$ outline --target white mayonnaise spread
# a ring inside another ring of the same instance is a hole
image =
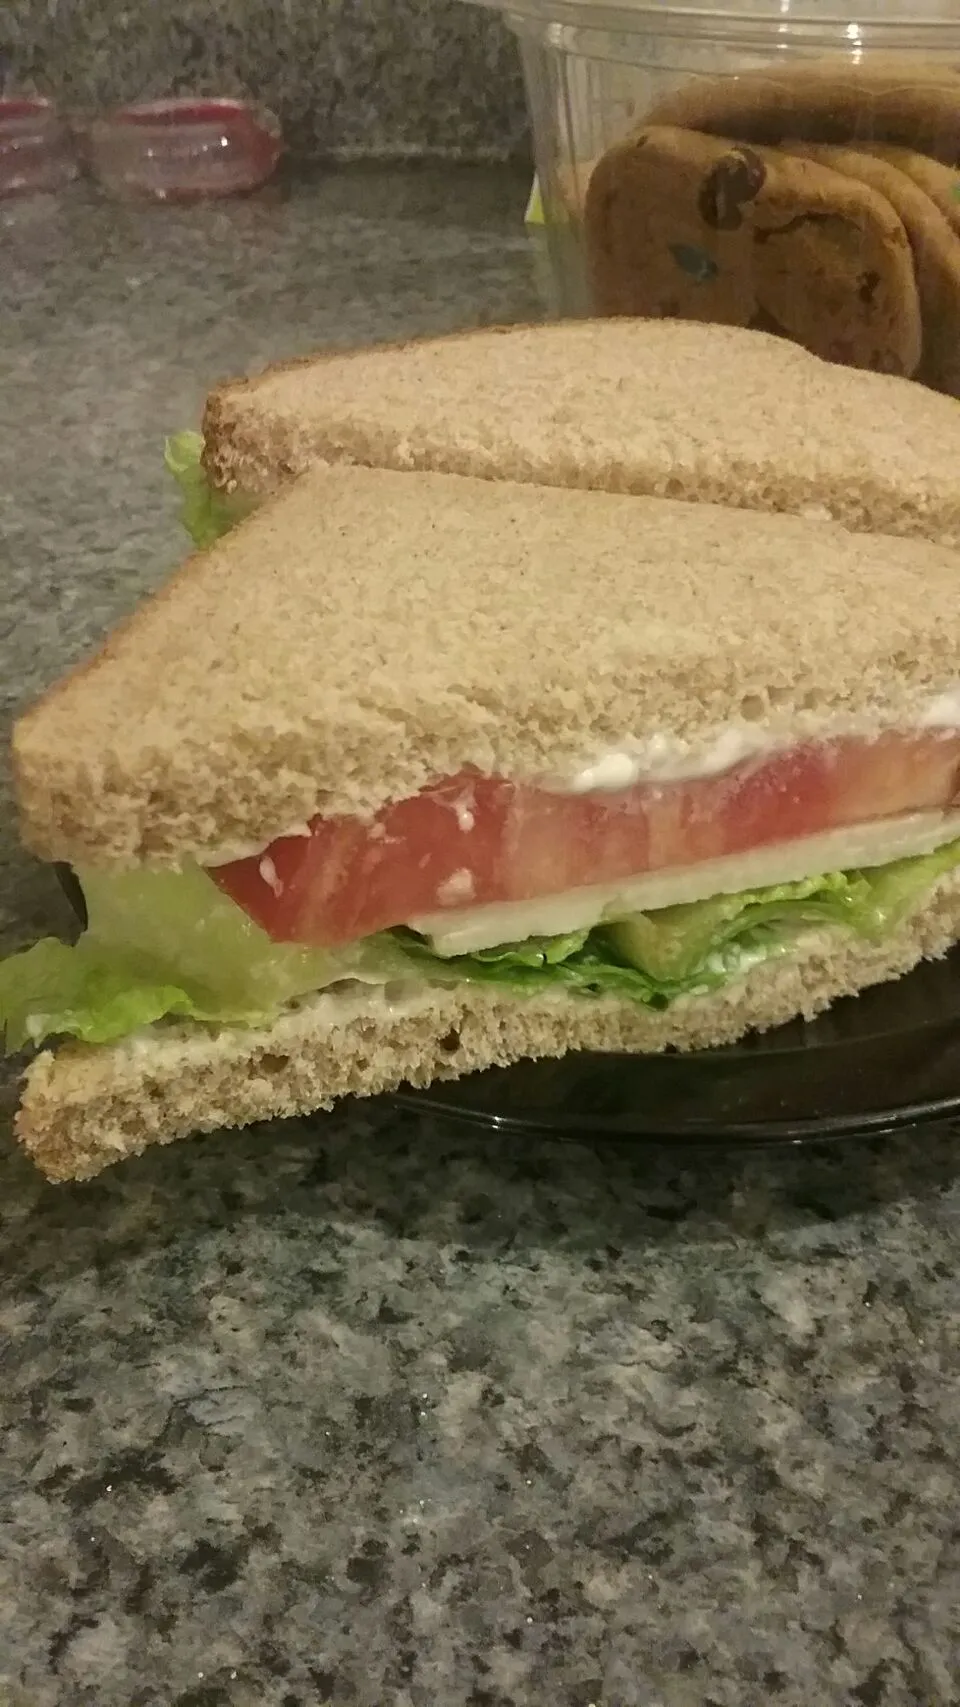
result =
[[[436,1005],[437,989],[415,977],[378,984],[348,979],[290,1005],[271,1024],[271,1042],[274,1047],[299,1046],[300,1013],[308,1011],[313,1033],[325,1028],[332,1031],[350,1027],[363,1018],[400,1018],[414,1015]],[[250,1029],[228,1024],[221,1027],[185,1021],[162,1021],[139,1030],[114,1045],[116,1053],[130,1061],[155,1057],[158,1039],[175,1041],[181,1067],[223,1055],[224,1049],[234,1049],[242,1057]]]
[[[259,873],[262,879],[271,890],[275,897],[279,898],[283,892],[283,884],[278,874],[273,859],[265,854],[259,861]]]
[[[855,720],[839,720],[828,724],[812,725],[809,731],[799,735],[796,724],[781,732],[768,726],[745,722],[728,724],[696,741],[686,741],[662,732],[639,741],[625,739],[622,744],[593,758],[574,771],[538,779],[541,786],[556,792],[581,793],[622,790],[642,783],[693,780],[715,776],[743,762],[791,746],[804,739],[870,738],[890,728],[877,722],[867,726]],[[904,732],[933,730],[960,731],[960,686],[941,693],[919,707]]]
[[[467,867],[456,871],[440,885],[437,891],[437,901],[441,907],[464,906],[472,900],[474,893],[474,875]]]

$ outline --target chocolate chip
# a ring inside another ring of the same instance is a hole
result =
[[[669,245],[670,253],[680,269],[697,283],[706,283],[717,277],[719,270],[716,261],[704,250],[698,246],[679,243]],[[663,308],[664,313],[669,312]]]
[[[742,206],[756,199],[765,182],[766,168],[761,157],[749,148],[739,147],[731,150],[719,160],[704,179],[698,198],[698,209],[705,224],[712,229],[725,230],[737,230],[743,223]]]
[[[872,306],[878,288],[881,282],[880,274],[875,271],[870,271],[861,275],[858,290],[859,300],[867,306]]]

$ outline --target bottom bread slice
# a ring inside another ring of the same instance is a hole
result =
[[[403,1083],[419,1086],[527,1058],[556,1057],[573,1050],[649,1053],[719,1046],[801,1016],[810,1018],[842,997],[909,971],[923,958],[941,956],[960,938],[960,875],[952,874],[924,899],[924,905],[883,942],[871,943],[840,927],[820,928],[798,937],[790,952],[765,961],[718,991],[682,998],[660,1013],[623,999],[572,997],[561,992],[518,997],[487,985],[342,987],[305,1001],[260,1030],[164,1025],[113,1047],[69,1046],[37,1056],[27,1073],[16,1134],[39,1168],[53,1181],[87,1178],[123,1158],[188,1135],[329,1108],[340,1096],[381,1094]]]

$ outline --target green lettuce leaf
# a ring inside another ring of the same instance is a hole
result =
[[[632,995],[661,1007],[681,994],[716,988],[764,959],[787,952],[800,932],[818,925],[842,925],[874,941],[893,931],[943,875],[960,864],[960,842],[951,842],[933,852],[869,870],[842,872],[638,914],[585,931],[551,939],[534,939],[468,955],[440,959],[425,940],[404,932],[406,951],[422,962],[431,962],[430,979],[445,982],[462,978],[522,987],[569,984],[590,992]]]
[[[630,918],[608,926],[606,935],[615,951],[659,981],[682,983],[697,975],[712,959],[747,938],[778,935],[791,936],[804,928],[821,922],[845,924],[867,935],[875,918],[869,884],[856,873],[836,873],[803,881],[673,906]]]
[[[551,987],[585,995],[620,994],[661,1008],[684,988],[652,977],[642,968],[624,963],[615,956],[602,930],[585,930],[554,938],[537,938],[461,956],[441,957],[434,954],[425,940],[410,933],[398,933],[410,958],[418,963],[429,982],[448,984],[464,981],[490,983],[520,994]]]
[[[165,465],[180,487],[182,501],[181,522],[196,546],[203,549],[217,541],[256,507],[256,500],[248,495],[219,493],[213,488],[202,465],[203,437],[196,432],[182,432],[167,438],[164,455]]]
[[[13,1051],[52,1035],[70,1036],[92,1044],[113,1042],[163,1018],[176,1017],[235,1023],[255,1020],[256,1014],[239,1007],[226,1009],[211,996],[205,999],[200,988],[189,989],[163,981],[163,971],[130,955],[118,955],[85,938],[72,948],[55,939],[46,939],[0,965],[0,1010],[3,1014],[7,1048]]]
[[[216,1024],[260,1024],[297,999],[346,978],[377,984],[410,971],[409,961],[391,935],[370,938],[342,950],[324,951],[273,942],[198,866],[176,872],[81,873],[89,926],[74,947],[50,938],[0,963],[0,1023],[10,1050],[59,1034],[98,1044],[116,1040],[160,1019],[182,1017]]]

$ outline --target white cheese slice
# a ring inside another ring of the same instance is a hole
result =
[[[832,871],[875,866],[929,851],[960,835],[960,812],[938,813],[914,814],[832,831],[686,867],[639,876],[611,885],[592,886],[534,900],[443,911],[409,921],[411,928],[427,937],[438,954],[451,956],[537,936],[557,935],[635,913],[800,879]]]

